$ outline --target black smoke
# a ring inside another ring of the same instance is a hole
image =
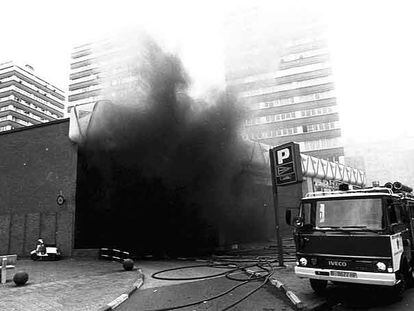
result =
[[[176,56],[166,53],[150,39],[143,46],[144,52],[140,51],[141,59],[133,68],[140,77],[139,93],[134,89],[111,101],[98,102],[89,125],[86,142],[79,147],[79,156],[75,248],[118,247],[132,251],[136,254],[193,254],[211,250],[217,247],[237,243],[267,240],[272,234],[272,216],[269,185],[257,181],[257,175],[267,177],[268,169],[264,162],[259,166],[253,159],[254,150],[240,139],[240,127],[243,113],[234,97],[224,92],[212,92],[209,101],[194,100],[188,94],[189,80],[180,61]]]

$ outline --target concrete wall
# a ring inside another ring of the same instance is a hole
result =
[[[21,256],[28,256],[30,251],[34,249],[36,241],[40,236],[48,244],[56,243],[61,249],[64,256],[71,256],[73,245],[77,156],[77,147],[68,140],[69,119],[65,119],[43,124],[0,133],[0,254],[17,254]],[[60,207],[55,200],[60,193],[67,199]]]

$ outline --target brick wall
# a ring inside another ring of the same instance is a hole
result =
[[[68,138],[69,119],[63,119],[43,124],[0,133],[0,254],[17,254],[21,256],[28,256],[30,251],[34,249],[37,238],[42,237],[47,244],[56,243],[61,249],[64,256],[70,256],[73,246],[77,156],[77,148]],[[67,199],[60,207],[55,200],[60,193]]]

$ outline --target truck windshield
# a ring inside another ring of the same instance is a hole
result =
[[[383,221],[382,200],[379,198],[360,198],[358,199],[326,200],[317,201],[311,204],[307,203],[304,204],[305,222],[311,223],[317,229],[333,229],[337,228],[353,230],[379,230],[383,228]],[[305,214],[309,213],[307,217]]]

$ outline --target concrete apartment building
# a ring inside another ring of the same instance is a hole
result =
[[[290,24],[277,25],[272,21],[266,24],[260,7],[233,14],[226,23],[226,86],[237,95],[246,110],[246,119],[242,131],[243,138],[274,146],[292,141],[300,144],[301,152],[332,161],[343,161],[344,151],[336,99],[329,53],[322,26],[315,26],[314,22],[303,21],[290,27]]]
[[[131,90],[137,90],[138,82],[139,78],[136,72],[136,65],[139,52],[139,46],[142,40],[126,32],[124,35],[117,38],[111,37],[84,44],[74,47],[71,56],[68,103],[68,111],[74,106],[80,106],[89,111],[88,105],[92,105],[100,100],[115,100],[119,101],[130,95]]]
[[[92,43],[86,44],[75,47],[71,55],[70,76],[68,99],[69,108],[74,105],[93,103],[102,98],[100,93],[101,87],[100,85],[101,79],[99,75],[101,72],[99,65],[96,61],[97,56],[94,52],[94,47]]]
[[[50,83],[44,80],[37,75],[32,67],[28,65],[21,66],[10,61],[0,64],[0,131],[5,131],[27,126],[44,123],[64,117],[65,97],[63,91]]]

